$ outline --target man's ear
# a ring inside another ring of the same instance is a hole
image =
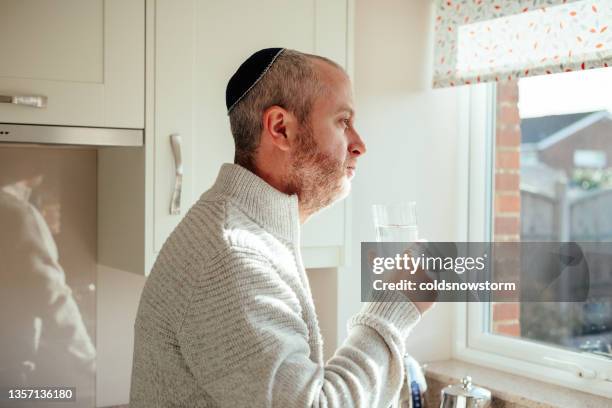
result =
[[[275,105],[266,109],[263,114],[263,137],[269,138],[269,141],[275,146],[284,151],[290,150],[290,143],[292,143],[297,130],[297,121],[295,116],[282,107]]]

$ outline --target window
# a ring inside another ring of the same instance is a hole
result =
[[[602,89],[612,89],[612,68],[534,77],[496,85],[480,85],[470,90],[469,150],[469,241],[612,241],[612,96]],[[603,296],[581,303],[504,303],[470,304],[460,314],[464,339],[457,347],[459,357],[495,365],[560,384],[612,397],[612,283],[609,279],[611,264],[602,262],[592,273],[592,285],[601,288]]]

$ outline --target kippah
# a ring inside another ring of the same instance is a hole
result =
[[[257,51],[246,60],[242,63],[238,69],[230,79],[227,85],[226,92],[226,106],[229,114],[234,107],[238,104],[259,81],[266,73],[275,61],[278,56],[286,49],[283,48],[268,48]]]

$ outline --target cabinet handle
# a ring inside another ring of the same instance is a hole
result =
[[[170,214],[177,215],[181,213],[181,202],[182,180],[184,171],[181,151],[182,139],[180,135],[176,133],[170,135],[170,141],[175,163],[175,183],[172,195],[170,209]]]
[[[0,95],[0,103],[9,103],[17,105],[27,106],[37,108],[46,108],[48,98],[45,96],[32,95],[16,96]]]

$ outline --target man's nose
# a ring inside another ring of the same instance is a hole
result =
[[[350,144],[349,143],[348,149],[349,153],[353,156],[360,156],[366,153],[366,148],[365,144],[359,134],[355,130],[351,133],[353,133]]]

